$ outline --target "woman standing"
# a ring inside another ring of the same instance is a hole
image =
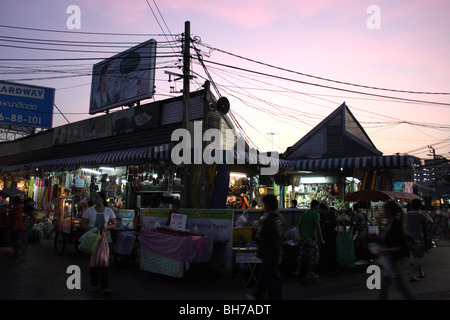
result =
[[[409,251],[402,228],[401,215],[401,209],[395,202],[389,201],[384,205],[384,216],[387,220],[387,224],[384,237],[385,247],[380,250],[377,254],[386,256],[391,270],[392,268],[392,274],[388,274],[391,272],[382,272],[380,299],[384,300],[388,299],[390,283],[392,279],[391,276],[394,275],[396,283],[407,300],[415,300],[416,296],[411,290],[408,284],[407,276],[408,276],[407,268]]]
[[[97,192],[93,197],[94,206],[87,209],[82,216],[80,225],[82,229],[86,231],[96,227],[101,232],[105,232],[110,229],[115,229],[116,225],[116,218],[114,213],[111,209],[107,207],[106,196],[103,192]],[[97,289],[100,281],[100,288],[103,295],[109,295],[114,292],[108,286],[108,271],[107,267],[90,267],[91,281],[91,286],[90,291],[94,293]]]

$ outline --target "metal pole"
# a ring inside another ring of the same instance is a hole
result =
[[[189,130],[189,111],[190,89],[190,22],[186,20],[185,24],[184,41],[183,64],[183,98],[184,104],[182,120],[182,125],[184,129]],[[189,165],[186,163],[184,168],[181,185],[181,195],[180,204],[182,208],[187,208],[189,205]]]
[[[183,124],[185,129],[189,130],[189,110],[190,88],[190,22],[186,20],[185,25],[184,39],[183,72],[183,98],[184,96]]]

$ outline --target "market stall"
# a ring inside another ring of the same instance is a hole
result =
[[[361,190],[363,191],[354,192],[349,194],[345,197],[345,201],[348,202],[365,203],[366,215],[369,220],[369,210],[371,211],[370,220],[375,224],[379,224],[381,209],[381,207],[376,203],[380,202],[393,201],[405,202],[409,202],[415,199],[423,200],[421,197],[415,194],[399,191],[372,190],[371,190]],[[374,203],[374,205],[370,205]]]
[[[197,263],[206,262],[210,260],[212,249],[212,244],[211,237],[198,233],[191,232],[159,227],[159,228],[148,229],[142,228],[140,233],[141,253],[141,270],[157,273],[179,278],[183,277],[186,266],[191,263]]]
[[[368,246],[370,242],[377,242],[379,239],[380,231],[383,227],[382,218],[382,203],[389,201],[404,202],[409,202],[415,199],[423,200],[416,194],[399,191],[371,190],[362,190],[348,194],[345,198],[345,202],[351,202],[358,203],[359,208],[352,212],[350,217],[345,220],[348,223],[347,228],[338,229],[337,242],[337,254],[338,264],[345,264],[346,267],[352,267],[352,260],[354,265],[359,257],[368,260],[374,257],[369,253]],[[359,234],[355,234],[353,229],[357,222],[363,220],[364,229]],[[355,255],[355,248],[362,247],[363,255]],[[365,209],[365,213],[357,211]]]
[[[224,209],[180,209],[178,213],[172,213],[170,227],[166,224],[171,213],[170,209],[158,208],[146,208],[141,210],[142,222],[139,239],[141,244],[140,257],[140,270],[181,278],[191,263],[202,263],[206,262],[216,268],[223,269],[231,268],[231,247],[233,211]]]

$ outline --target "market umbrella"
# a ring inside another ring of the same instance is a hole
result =
[[[347,195],[344,200],[354,202],[362,202],[373,201],[373,202],[394,200],[406,201],[410,201],[414,199],[418,199],[423,200],[421,197],[415,194],[398,191],[369,190],[361,190],[363,191],[354,192]]]
[[[20,196],[24,194],[26,192],[17,189],[15,188],[9,188],[1,190],[0,191],[0,195],[4,198],[9,197]]]

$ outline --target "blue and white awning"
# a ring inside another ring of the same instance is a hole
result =
[[[320,170],[330,170],[344,168],[342,169],[374,168],[404,168],[411,167],[414,163],[414,158],[410,156],[393,155],[393,156],[356,157],[325,159],[313,159],[291,160],[280,160],[280,167],[287,170],[307,171]]]
[[[65,170],[68,168],[76,168],[84,166],[88,167],[106,165],[129,165],[147,161],[158,160],[169,160],[172,146],[171,144],[163,144],[165,145],[152,146],[121,150],[90,154],[71,157],[60,158],[38,161],[15,165],[5,166],[1,167],[1,172],[9,172],[25,170],[34,170],[42,168],[54,171]]]

